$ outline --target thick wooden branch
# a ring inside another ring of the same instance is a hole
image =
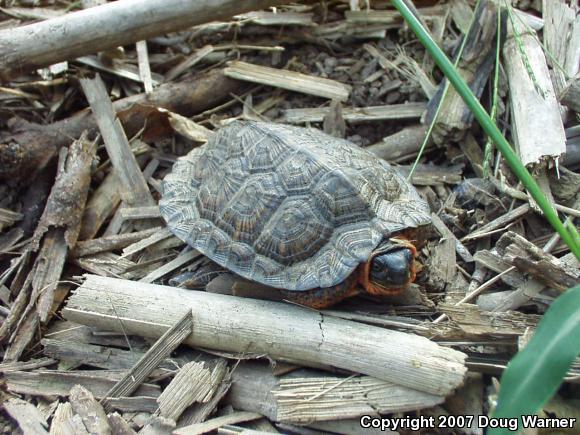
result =
[[[462,384],[466,371],[464,364],[465,355],[460,352],[440,346],[422,337],[327,316],[315,311],[288,304],[227,296],[89,275],[83,285],[76,290],[63,311],[65,317],[78,323],[131,334],[158,337],[182,316],[184,309],[192,308],[194,331],[184,342],[191,346],[248,354],[268,355],[273,358],[317,365],[324,364],[364,374],[431,394],[446,395]]]
[[[254,10],[286,3],[280,0],[121,0],[28,25],[4,30],[0,32],[0,80],[8,80],[23,73],[59,62],[133,43],[167,33],[185,29],[191,26],[228,18],[234,15]]]

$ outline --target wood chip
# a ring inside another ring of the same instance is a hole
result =
[[[159,414],[164,417],[177,420],[185,409],[195,402],[205,402],[208,394],[213,388],[211,381],[211,372],[205,366],[203,362],[191,362],[181,367],[174,378],[157,399],[159,406]]]
[[[197,250],[193,249],[192,250],[182,253],[172,260],[168,262],[162,266],[153,271],[149,274],[139,280],[141,282],[150,283],[185,265],[186,264],[200,257],[201,255]]]
[[[18,424],[23,433],[27,435],[41,435],[48,434],[48,425],[45,418],[39,410],[35,406],[28,402],[20,399],[12,398],[3,403],[4,408],[8,413]]]
[[[71,405],[69,402],[59,404],[55,412],[51,423],[50,430],[50,435],[75,435],[74,427],[70,420],[73,418],[73,413]]]
[[[24,371],[5,372],[7,389],[16,393],[44,396],[67,396],[73,386],[79,384],[84,386],[97,397],[104,397],[121,376],[119,372],[111,371],[93,371],[89,374],[79,371],[72,372],[52,370],[49,370],[28,372]],[[137,395],[143,396],[158,397],[160,393],[160,389],[156,385],[146,384],[142,384],[137,391]]]
[[[419,119],[426,108],[426,103],[409,103],[407,104],[401,104],[381,106],[372,106],[360,108],[342,108],[342,116],[345,121],[351,123],[388,120]],[[284,112],[283,122],[295,124],[310,122],[322,122],[324,118],[330,110],[330,107],[322,108],[288,109]]]
[[[139,166],[132,151],[122,126],[116,115],[103,82],[97,75],[95,79],[80,79],[80,83],[92,109],[108,153],[122,187],[121,195],[124,201],[132,206],[145,206],[155,204]]]
[[[342,101],[346,101],[351,91],[351,87],[336,81],[307,75],[295,72],[256,65],[238,61],[229,63],[227,68],[224,69],[224,74],[229,77],[252,82],[317,96]]]
[[[192,425],[177,429],[173,433],[176,435],[199,435],[213,431],[225,425],[229,425],[258,419],[263,416],[260,414],[249,412],[242,411],[215,418],[202,423]]]
[[[520,218],[526,214],[530,211],[530,204],[524,204],[508,212],[471,233],[464,237],[462,240],[463,241],[473,240],[488,236],[492,232],[498,229],[503,228],[512,222]]]
[[[69,399],[73,412],[81,417],[86,428],[90,433],[103,434],[110,434],[111,431],[106,414],[102,406],[95,399],[90,391],[80,385],[76,385],[70,390]]]

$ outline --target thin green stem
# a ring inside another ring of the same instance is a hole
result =
[[[420,149],[407,178],[410,181],[428,143],[444,101],[447,95],[449,87],[449,81],[446,80],[443,87],[442,95],[434,115],[430,123]],[[468,30],[464,36],[455,61],[453,66],[457,67],[461,58],[468,39],[469,34],[475,21],[476,14],[474,13],[470,21]],[[480,7],[481,0],[477,0],[475,11]]]
[[[498,93],[500,62],[501,38],[501,8],[498,7],[497,16],[497,21],[496,25],[497,29],[495,65],[493,82],[492,101],[492,105],[491,118],[495,124],[497,116]],[[489,172],[489,166],[492,155],[492,142],[488,136],[485,146],[483,166],[483,176],[488,178]]]
[[[547,220],[558,233],[576,257],[580,260],[580,245],[574,237],[561,222],[556,212],[539,187],[488,114],[479,101],[473,94],[463,79],[458,75],[449,59],[437,45],[402,0],[391,0],[396,9],[400,12],[408,24],[450,82],[469,107],[485,132],[493,141],[514,173],[523,184],[543,212]]]

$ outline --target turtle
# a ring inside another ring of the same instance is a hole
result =
[[[170,172],[163,180],[159,205],[161,214],[173,234],[218,264],[240,276],[280,290],[288,301],[320,309],[362,292],[378,295],[393,295],[399,293],[415,280],[418,230],[431,224],[429,207],[410,183],[393,166],[349,141],[328,135],[317,129],[260,121],[234,121],[215,131],[206,143],[178,159]]]

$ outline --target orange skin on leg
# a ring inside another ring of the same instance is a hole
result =
[[[345,299],[361,293],[361,288],[369,294],[379,296],[391,296],[400,294],[411,283],[415,280],[418,263],[414,261],[411,267],[409,281],[403,286],[399,288],[387,288],[370,281],[370,271],[373,258],[382,253],[379,251],[373,254],[368,262],[360,264],[350,276],[344,281],[336,286],[324,288],[320,288],[304,291],[283,291],[284,296],[287,300],[316,309],[324,309]],[[416,248],[410,240],[404,235],[399,235],[391,239],[402,246],[411,250],[414,258],[416,257]]]

